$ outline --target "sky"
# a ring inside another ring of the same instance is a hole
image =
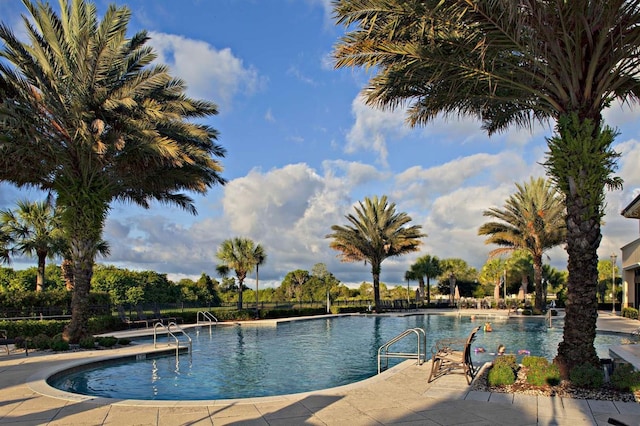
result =
[[[229,183],[210,189],[205,197],[192,194],[198,215],[154,202],[148,211],[131,204],[112,203],[103,237],[111,246],[111,254],[97,262],[135,270],[152,270],[166,274],[170,279],[197,278],[204,273],[216,278],[217,250],[223,240],[236,237],[250,238],[264,247],[268,259],[259,269],[259,286],[278,286],[288,272],[298,269],[310,270],[320,262],[342,282],[353,287],[372,279],[369,266],[362,263],[341,263],[337,252],[329,248],[331,225],[347,225],[346,217],[363,198],[386,195],[399,212],[406,212],[426,235],[419,252],[383,261],[381,278],[388,286],[405,285],[404,274],[416,258],[427,254],[443,259],[460,258],[480,270],[494,246],[485,244],[477,229],[488,220],[482,213],[492,207],[501,208],[518,184],[543,175],[547,138],[552,135],[553,124],[526,129],[512,129],[489,138],[475,119],[442,116],[420,128],[406,126],[404,110],[384,111],[365,106],[359,95],[373,74],[361,69],[335,69],[330,54],[344,31],[333,19],[330,0],[135,0],[114,2],[132,11],[128,35],[147,30],[159,62],[169,66],[173,75],[186,81],[188,96],[216,102],[220,113],[203,121],[221,132],[218,141],[227,151],[222,175]],[[614,105],[604,113],[606,123],[620,132],[612,147],[621,154],[616,174],[624,180],[624,189],[608,193],[599,257],[606,260],[615,252],[620,260],[620,247],[640,237],[636,220],[622,218],[620,212],[640,191],[640,107],[632,105]],[[14,208],[18,199],[43,200],[44,193],[0,184],[0,209]],[[0,20],[19,34],[24,30],[20,15],[26,12],[20,1],[0,0]],[[566,271],[567,254],[561,246],[548,252],[544,262]],[[35,267],[35,260],[15,258],[12,268]],[[98,12],[101,16],[112,1],[97,0]],[[244,284],[255,285],[253,273]]]

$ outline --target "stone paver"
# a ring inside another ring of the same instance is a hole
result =
[[[326,425],[354,426],[407,425],[441,426],[446,425],[492,426],[497,425],[535,426],[560,425],[606,425],[610,417],[630,425],[640,426],[640,404],[485,392],[471,391],[462,375],[449,374],[428,384],[430,362],[418,366],[414,361],[407,361],[375,377],[352,385],[301,394],[237,400],[197,401],[152,401],[112,400],[65,393],[49,387],[44,379],[61,367],[80,363],[87,359],[95,360],[118,353],[134,353],[144,348],[139,346],[110,351],[96,351],[56,354],[35,352],[26,357],[20,351],[0,358],[0,425],[152,425],[156,426],[189,425],[247,425],[251,426]],[[599,330],[630,332],[638,328],[638,322],[602,313],[597,321]]]

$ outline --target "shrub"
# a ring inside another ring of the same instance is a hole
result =
[[[92,334],[96,334],[108,332],[112,330],[116,330],[122,326],[122,322],[117,316],[107,315],[100,315],[102,316],[93,317],[89,319],[87,328],[88,332]]]
[[[527,375],[527,382],[532,385],[539,386],[549,385],[554,386],[560,383],[561,380],[560,371],[557,365],[550,363],[546,358],[528,356],[523,359],[523,365],[528,368]]]
[[[64,351],[69,350],[70,346],[68,342],[63,339],[62,334],[58,334],[52,338],[50,346],[53,351]]]
[[[131,342],[131,340],[127,338],[119,338],[117,341],[118,344],[121,345],[125,346],[130,344]]]
[[[32,349],[46,350],[51,348],[51,341],[52,339],[48,336],[44,334],[39,334],[34,337],[31,340],[29,344],[29,348]]]
[[[95,339],[93,336],[89,335],[84,337],[80,339],[79,344],[80,348],[87,349],[94,349],[95,347]]]
[[[514,355],[504,355],[500,356],[497,356],[493,362],[493,366],[505,366],[513,370],[514,372],[518,370],[518,365],[516,361],[516,356]]]
[[[640,390],[640,371],[634,371],[633,367],[629,364],[620,364],[615,366],[615,368],[611,377],[611,382],[614,387],[622,391],[630,391],[635,392]]]
[[[590,364],[583,364],[573,368],[570,372],[569,376],[572,383],[576,386],[586,388],[597,388],[601,387],[604,381],[604,374],[602,369]]]
[[[110,336],[106,336],[102,337],[98,337],[97,340],[98,345],[104,347],[111,347],[118,343],[118,339],[116,337]]]
[[[622,316],[628,318],[637,320],[639,316],[639,312],[638,309],[630,307],[624,307],[622,310]]]
[[[525,356],[522,360],[522,364],[524,367],[531,368],[542,368],[546,367],[550,364],[548,360],[546,358],[537,356]]]
[[[515,383],[516,376],[514,370],[510,366],[506,365],[499,365],[494,364],[489,371],[487,379],[490,386],[499,386],[510,385]]]

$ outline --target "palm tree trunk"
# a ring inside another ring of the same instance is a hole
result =
[[[535,307],[538,311],[543,309],[544,300],[543,302],[544,291],[542,283],[542,255],[535,254],[533,257],[534,285],[535,283]]]
[[[587,120],[572,116],[559,118],[558,130],[560,135],[549,140],[550,154],[546,166],[559,188],[565,194],[568,262],[567,268],[569,273],[563,339],[558,348],[558,353],[555,359],[563,376],[567,377],[574,368],[588,363],[599,368],[600,363],[594,345],[596,331],[597,309],[598,257],[597,252],[601,239],[601,222],[604,215],[604,192],[605,184],[616,185],[611,176],[614,168],[615,153],[611,153],[610,146],[616,134],[610,129],[601,129],[599,120]]]
[[[259,319],[259,270],[259,266],[257,263],[256,268],[256,298],[255,315],[255,319]]]
[[[73,283],[73,265],[71,260],[65,257],[61,264],[61,271],[62,277],[65,282],[65,286],[67,291],[72,291],[74,286]]]
[[[427,308],[430,303],[430,279],[428,275],[427,278],[426,284],[427,294]]]
[[[46,259],[47,253],[37,252],[38,261],[36,281],[36,291],[38,292],[42,291],[44,287],[45,275],[45,269]]]
[[[80,183],[74,191],[73,185],[69,183],[67,192],[59,193],[57,203],[63,212],[62,219],[68,238],[69,248],[69,257],[71,261],[73,274],[73,291],[71,304],[72,312],[71,320],[63,332],[63,338],[71,343],[77,343],[84,337],[88,335],[88,322],[90,315],[89,297],[94,261],[102,236],[105,218],[109,209],[108,203],[100,201],[96,195],[105,191],[95,188],[86,188]]]
[[[65,329],[63,335],[66,340],[72,343],[75,343],[88,334],[88,323],[90,311],[89,300],[90,286],[93,270],[94,255],[91,249],[95,244],[88,239],[71,241],[71,246],[74,277],[74,285],[71,304],[72,312],[71,321]]]
[[[374,309],[378,312],[380,305],[380,285],[379,281],[381,268],[379,262],[372,262],[372,276],[373,280],[374,302]]]
[[[242,309],[243,301],[243,280],[239,280],[238,297],[237,309],[240,310]]]
[[[599,366],[599,359],[593,344],[596,332],[597,308],[597,299],[596,294],[598,278],[597,263],[597,249],[601,240],[600,222],[598,217],[587,221],[583,219],[588,207],[582,205],[583,201],[580,197],[567,197],[567,237],[568,269],[569,273],[567,297],[565,309],[565,322],[563,334],[563,341],[559,344],[556,363],[560,366],[563,376],[567,377],[569,373],[574,367],[584,364]]]

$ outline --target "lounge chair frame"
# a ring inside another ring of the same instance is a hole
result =
[[[474,367],[471,355],[471,345],[481,327],[475,327],[466,339],[445,338],[437,341],[432,349],[432,366],[428,382],[435,380],[437,378],[456,370],[461,370],[465,376],[468,384],[470,385],[478,370]]]
[[[145,319],[132,320],[129,316],[127,316],[123,306],[118,304],[117,308],[118,314],[120,319],[122,323],[127,324],[130,329],[132,325],[136,326],[144,324],[146,328],[149,326],[149,321]]]

